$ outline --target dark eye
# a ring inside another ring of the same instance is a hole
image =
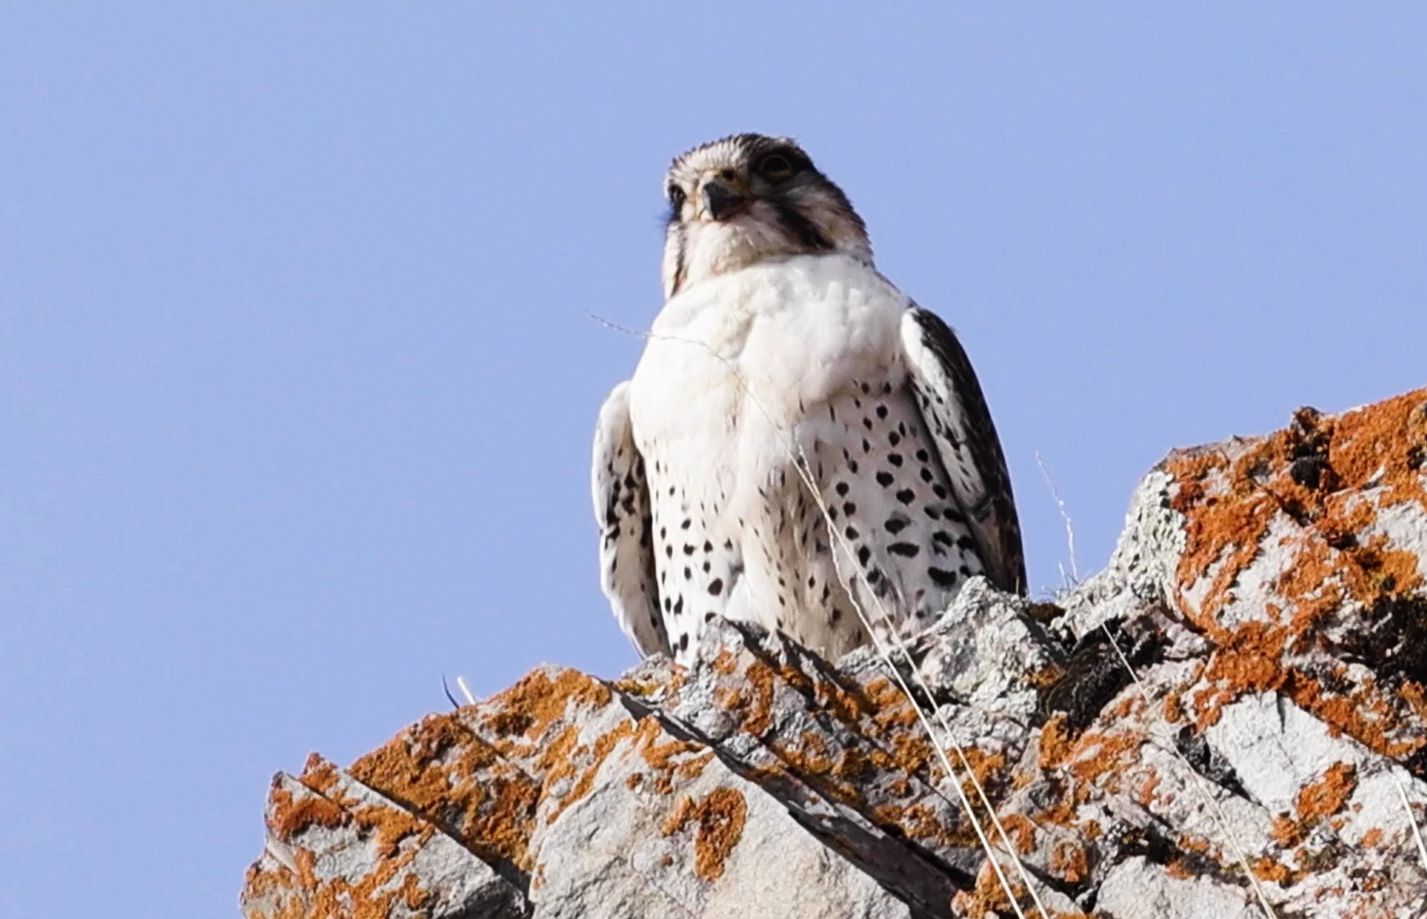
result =
[[[680,186],[671,183],[666,190],[666,195],[672,206],[676,211],[681,209],[686,199],[686,194]]]
[[[794,172],[793,162],[785,155],[778,153],[773,153],[763,158],[758,165],[758,171],[771,181],[781,181],[790,178]]]

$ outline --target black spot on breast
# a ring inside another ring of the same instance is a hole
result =
[[[708,591],[711,595],[716,596],[720,595],[723,589],[723,581],[719,578],[714,578],[709,584]]]
[[[859,538],[859,531],[853,526],[847,526],[844,532],[845,536],[848,540],[855,540]]]
[[[839,481],[835,486],[835,490],[839,496],[846,496],[849,490],[849,485],[845,482]]]
[[[857,507],[855,503],[850,501],[843,504],[843,510],[846,515],[851,516],[856,513]]]
[[[870,558],[870,550],[868,546],[864,545],[858,549],[858,559],[861,564],[865,566],[868,562]]]
[[[884,525],[887,531],[892,535],[896,535],[908,525],[909,521],[903,517],[891,517],[886,521]]]
[[[890,445],[894,447],[898,445],[901,439],[901,435],[895,431],[889,432],[888,439]]]
[[[876,481],[883,487],[890,487],[893,483],[894,479],[891,473],[884,470],[876,472]]]
[[[897,492],[895,496],[899,502],[910,505],[915,498],[915,493],[910,489],[904,489]]]
[[[928,567],[928,574],[932,581],[939,586],[946,588],[954,587],[957,582],[957,574],[937,567]]]
[[[880,419],[886,419],[888,412],[887,407],[883,404],[878,404],[875,410],[876,415]]]
[[[888,545],[888,551],[899,556],[910,558],[915,557],[919,554],[919,548],[916,544],[905,542],[897,542]]]
[[[889,463],[896,467],[901,467],[903,463],[903,458],[901,454],[896,452],[891,452],[887,458]]]

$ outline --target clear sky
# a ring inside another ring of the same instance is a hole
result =
[[[883,271],[958,328],[978,368],[1010,459],[1037,590],[1056,587],[1068,550],[1035,454],[1050,466],[1074,518],[1082,571],[1104,563],[1136,479],[1172,447],[1277,428],[1301,403],[1335,411],[1427,384],[1427,7],[1359,4],[1023,5],[640,4],[65,4],[0,6],[0,916],[232,916],[244,869],[262,848],[261,813],[270,774],[299,768],[310,749],[346,762],[443,702],[440,675],[463,673],[481,694],[499,689],[542,660],[614,675],[634,660],[599,591],[587,474],[593,416],[609,388],[633,369],[641,344],[588,318],[645,327],[658,308],[662,169],[683,147],[733,131],[796,135],[866,217]]]

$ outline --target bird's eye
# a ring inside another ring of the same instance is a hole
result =
[[[781,181],[790,178],[794,172],[794,165],[786,155],[774,153],[765,157],[759,162],[758,169],[765,177],[773,181]]]
[[[682,208],[686,198],[686,194],[680,186],[671,183],[666,190],[666,194],[668,199],[675,210]]]

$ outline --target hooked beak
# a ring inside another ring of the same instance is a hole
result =
[[[704,183],[701,190],[705,210],[714,221],[722,221],[744,210],[748,200],[747,196],[732,184],[719,179],[710,179]]]

